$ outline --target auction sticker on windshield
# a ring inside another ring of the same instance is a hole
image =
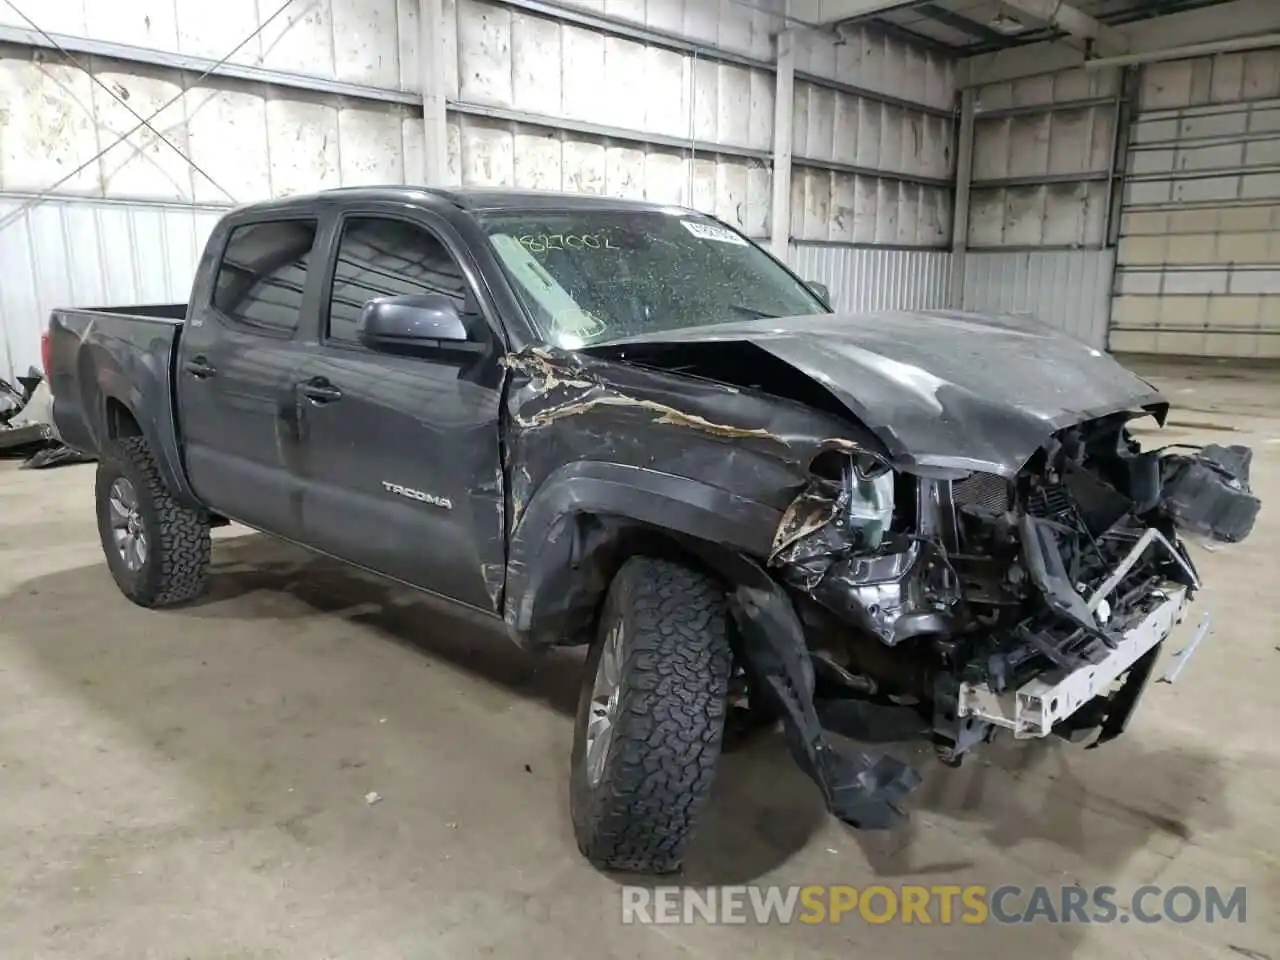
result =
[[[738,245],[747,246],[747,241],[730,230],[715,224],[684,220],[680,220],[682,226],[693,235],[699,238]]]

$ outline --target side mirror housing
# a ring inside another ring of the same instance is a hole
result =
[[[809,280],[804,282],[809,290],[817,296],[821,300],[823,304],[829,307],[831,306],[831,300],[829,288],[821,282]]]
[[[373,350],[391,353],[416,353],[469,342],[467,328],[453,300],[441,294],[423,294],[384,297],[371,300],[364,306],[357,328],[357,335],[361,344]]]

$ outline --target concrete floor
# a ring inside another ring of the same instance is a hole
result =
[[[565,775],[580,655],[567,653],[537,660],[418,599],[253,534],[220,538],[210,598],[188,609],[157,613],[132,607],[116,590],[102,561],[92,518],[92,465],[29,473],[0,464],[0,902],[0,955],[7,957],[197,958],[657,957],[973,957],[986,950],[1033,951],[1037,960],[1148,956],[1280,959],[1280,705],[1280,590],[1280,377],[1275,374],[1163,368],[1151,374],[1179,406],[1164,443],[1213,439],[1254,445],[1256,487],[1268,505],[1250,542],[1211,553],[1196,550],[1217,626],[1177,685],[1152,688],[1126,738],[1091,753],[1058,744],[1000,748],[956,772],[928,762],[912,825],[888,835],[856,835],[830,819],[776,737],[726,758],[688,870],[691,883],[1111,884],[1124,893],[1145,883],[1250,886],[1246,925],[873,926],[855,919],[837,927],[622,927],[618,881],[593,872],[577,855],[568,824]]]

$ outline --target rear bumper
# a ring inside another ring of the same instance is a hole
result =
[[[1043,738],[1096,697],[1108,695],[1117,679],[1168,637],[1175,626],[1184,619],[1190,604],[1188,587],[1168,582],[1153,595],[1164,598],[1137,623],[1124,632],[1115,648],[1100,662],[1083,666],[1064,675],[1046,675],[1029,681],[1016,690],[995,694],[987,684],[961,683],[958,700],[958,716],[978,718],[1012,731],[1017,739]]]

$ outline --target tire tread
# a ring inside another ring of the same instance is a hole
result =
[[[661,873],[679,870],[696,819],[710,792],[722,742],[732,655],[728,635],[728,613],[723,589],[707,575],[670,560],[638,556],[624,563],[611,587],[606,611],[618,602],[628,618],[628,638],[623,670],[622,708],[604,776],[593,792],[586,823],[576,823],[580,848],[595,865],[608,869]],[[593,678],[583,680],[589,690]]]
[[[137,496],[149,505],[155,517],[158,534],[150,545],[149,564],[159,561],[159,566],[152,576],[143,576],[132,591],[121,586],[134,602],[147,607],[165,607],[187,602],[199,596],[205,590],[211,558],[210,522],[206,512],[185,506],[174,497],[163,480],[144,437],[133,436],[116,439],[103,467],[115,469],[142,483]]]

